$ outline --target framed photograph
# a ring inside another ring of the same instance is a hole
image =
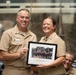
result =
[[[27,60],[27,64],[30,65],[36,65],[43,64],[47,64],[55,60],[56,56],[57,48],[57,44],[50,44],[46,43],[34,42],[29,42],[28,49]]]

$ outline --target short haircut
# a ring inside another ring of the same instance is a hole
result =
[[[17,17],[20,11],[25,11],[29,13],[30,14],[30,11],[27,9],[20,9],[17,13]],[[29,17],[31,19],[30,15]]]
[[[17,12],[24,11],[26,11],[30,13],[28,9],[21,9]]]
[[[52,20],[53,26],[57,25],[56,24],[56,20],[51,16],[48,16],[44,19],[48,18]]]
[[[22,11],[26,11],[30,14],[29,10],[27,9],[21,9],[17,12],[17,16],[19,12]]]
[[[75,59],[73,54],[69,51],[67,52],[66,53],[66,54],[70,54],[73,58],[73,59],[72,63],[74,60]]]

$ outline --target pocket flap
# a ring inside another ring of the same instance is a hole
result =
[[[11,42],[12,45],[22,45],[23,43],[23,39],[19,38],[14,38]]]

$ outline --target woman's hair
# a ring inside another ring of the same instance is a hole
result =
[[[53,26],[57,25],[56,24],[56,20],[51,16],[49,16],[44,19],[48,18],[52,20]]]

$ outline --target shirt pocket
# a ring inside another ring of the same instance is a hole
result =
[[[9,52],[16,52],[22,48],[24,43],[23,39],[14,38],[11,42]]]
[[[16,45],[22,45],[23,43],[23,39],[18,38],[14,38],[11,42],[11,46],[12,45],[16,46],[14,45],[18,46]]]

